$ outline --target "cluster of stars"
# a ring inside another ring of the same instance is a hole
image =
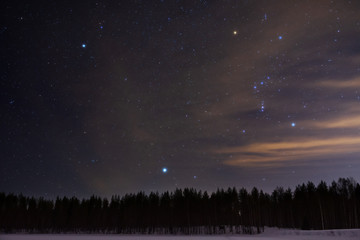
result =
[[[259,82],[259,88],[258,85],[257,86],[256,81],[253,87],[254,91],[255,89],[255,94],[259,94],[260,92],[260,87],[266,87],[267,83],[266,85],[265,80],[263,80]],[[263,100],[262,99],[260,103],[260,107],[259,111],[261,112],[264,112],[265,110],[265,101]],[[266,80],[270,80],[270,76],[266,76]]]
[[[261,103],[260,112],[264,112],[265,110],[265,108],[264,101],[261,101]]]

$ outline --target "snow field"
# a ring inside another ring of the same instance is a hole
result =
[[[360,229],[336,230],[326,230],[322,231],[316,230],[307,231],[282,229],[266,228],[264,233],[253,235],[227,235],[185,236],[159,235],[102,235],[92,234],[94,235],[86,234],[0,234],[0,240],[77,240],[203,240],[207,239],[214,240],[287,240],[352,240],[360,240]]]

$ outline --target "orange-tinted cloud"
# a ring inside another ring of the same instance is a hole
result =
[[[342,117],[329,120],[320,122],[314,122],[311,124],[315,127],[320,128],[356,128],[360,129],[360,115],[354,116],[352,116],[346,115]]]
[[[360,88],[360,77],[356,77],[348,80],[330,80],[322,81],[318,83],[315,84],[315,86],[319,86],[323,87],[334,88],[338,89],[341,88]]]
[[[227,148],[223,148],[217,151],[217,153],[224,154],[230,154],[234,156],[229,160],[225,161],[225,164],[235,166],[261,167],[276,166],[281,166],[289,163],[298,165],[302,164],[301,160],[309,160],[326,155],[328,156],[341,155],[352,153],[360,153],[360,137],[356,136],[355,137],[349,136],[348,137],[321,139],[308,138],[285,140],[278,142],[269,142],[255,143],[244,146]]]

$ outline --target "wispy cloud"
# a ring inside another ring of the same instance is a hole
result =
[[[316,122],[312,122],[311,125],[318,128],[356,128],[360,129],[360,115],[352,116],[351,116],[346,115],[339,118],[332,119],[327,121]]]
[[[270,142],[254,143],[249,145],[237,147],[225,148],[218,150],[217,153],[224,154],[230,154],[234,156],[230,159],[225,161],[225,164],[234,166],[253,167],[281,166],[292,162],[292,164],[301,165],[301,160],[310,160],[325,155],[342,155],[352,153],[360,153],[360,137],[356,136],[348,136],[348,137],[324,139],[303,138],[302,140],[285,140],[278,142]]]
[[[342,79],[338,80],[324,80],[314,84],[312,84],[313,87],[313,85],[321,87],[336,88],[336,89],[343,88],[360,88],[360,77],[356,77],[351,79],[345,80]]]

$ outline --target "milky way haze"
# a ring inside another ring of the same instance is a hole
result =
[[[87,196],[94,194],[105,196],[141,191],[162,191],[188,187],[212,191],[220,187],[257,187],[270,191],[277,186],[292,187],[299,183],[310,181],[330,180],[351,176],[359,181],[360,159],[360,1],[287,1],[85,1],[66,3],[59,1],[19,4],[8,0],[1,3],[0,42],[1,75],[0,176],[0,191],[46,196],[66,195]]]

